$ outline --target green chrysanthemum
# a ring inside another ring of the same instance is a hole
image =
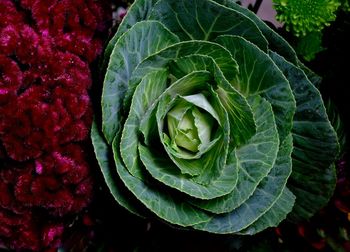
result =
[[[341,0],[341,9],[348,12],[350,11],[350,1],[348,0]]]
[[[275,9],[277,13],[276,19],[281,22],[285,24],[287,30],[290,31],[291,30],[296,36],[305,35],[310,32],[323,30],[324,26],[329,25],[331,21],[334,21],[336,16],[335,12],[338,8],[340,6],[340,2],[336,0],[273,0]]]

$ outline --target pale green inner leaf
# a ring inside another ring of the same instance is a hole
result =
[[[235,155],[230,156],[226,161],[229,138],[229,124],[227,114],[225,110],[220,103],[218,97],[210,87],[209,89],[214,99],[209,102],[217,113],[221,123],[222,130],[219,132],[221,136],[213,148],[201,157],[198,161],[198,167],[202,173],[195,178],[183,173],[179,169],[182,165],[188,169],[197,168],[193,164],[196,160],[188,161],[190,160],[176,159],[169,154],[169,157],[156,151],[152,146],[143,146],[139,145],[141,159],[147,170],[152,176],[161,182],[173,188],[196,198],[205,199],[209,199],[230,193],[235,187],[237,180],[237,159]],[[163,99],[159,102],[157,114],[159,119],[159,116],[166,113],[166,105],[171,100]],[[162,114],[160,109],[165,110]]]
[[[179,96],[184,97],[195,94],[201,91],[205,90],[209,87],[207,83],[210,79],[209,73],[205,71],[197,71],[187,75],[174,83],[169,87],[160,100],[157,111],[157,117],[159,136],[163,145],[169,156],[177,165],[184,174],[198,175],[205,171],[205,166],[200,160],[196,161],[192,159],[199,159],[203,154],[211,149],[219,139],[221,134],[218,133],[214,136],[212,141],[205,145],[198,152],[198,146],[202,142],[198,141],[197,149],[195,153],[184,152],[178,149],[174,148],[175,139],[168,138],[170,139],[164,139],[164,121],[169,112],[177,102]],[[188,111],[186,110],[188,105],[195,106],[180,97],[181,101],[178,113],[173,113],[173,118],[176,117],[181,120],[186,114],[186,112],[192,112],[192,108]],[[193,127],[195,136],[187,135],[188,139],[195,139],[199,140],[197,127],[194,122],[194,118],[192,115],[193,121],[190,123]],[[179,131],[173,130],[175,138]],[[184,131],[182,129],[182,135],[186,135]],[[179,125],[175,123],[176,129]],[[184,160],[184,158],[189,159],[193,160]]]
[[[169,138],[164,130],[163,131],[164,142],[167,147],[172,147],[167,151],[177,158],[190,159],[199,159],[205,153],[211,149],[219,139],[219,135],[214,132],[214,124],[216,125],[221,122],[216,123],[214,118],[210,114],[203,110],[201,111],[193,104],[186,99],[188,96],[190,101],[195,96],[201,97],[206,104],[207,109],[212,110],[219,121],[218,116],[214,109],[207,100],[203,94],[196,94],[195,95],[183,96],[179,96],[174,99],[165,106],[167,108],[162,111],[166,111],[171,108],[169,112],[166,114]],[[190,117],[190,120],[183,120],[186,116]],[[212,135],[216,136],[212,140]],[[183,145],[191,145],[190,147]],[[194,175],[196,174],[192,173],[190,174]],[[183,147],[183,149],[178,147]]]
[[[192,114],[192,109],[189,111],[182,117],[177,126],[177,130],[176,134],[174,138],[174,143],[175,141],[176,145],[194,153],[198,151],[198,148],[200,144],[200,140],[198,136],[198,130],[195,125],[195,122],[194,117]]]
[[[244,96],[241,95],[227,80],[219,67],[214,60],[214,59],[209,56],[201,55],[193,55],[191,56],[186,56],[178,59],[171,62],[170,66],[170,70],[175,72],[177,76],[181,76],[187,73],[187,71],[198,70],[202,68],[211,72],[214,77],[214,82],[212,84],[216,89],[222,103],[229,114],[231,126],[231,146],[239,146],[245,143],[254,135],[256,126],[255,125],[254,118],[251,109]]]

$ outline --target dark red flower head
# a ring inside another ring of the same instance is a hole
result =
[[[38,251],[54,249],[60,246],[65,231],[76,217],[92,200],[93,182],[89,165],[87,161],[89,154],[85,147],[88,142],[88,135],[92,120],[92,109],[88,91],[92,83],[89,65],[102,50],[101,34],[106,31],[107,10],[103,1],[87,0],[0,0],[0,244],[15,250]]]
[[[52,0],[48,1],[36,0],[27,0],[22,2],[22,5],[26,8],[30,9],[40,32],[47,32],[54,38],[56,46],[59,46],[62,51],[66,50],[82,57],[89,62],[93,61],[101,51],[101,40],[95,39],[96,31],[106,30],[106,12],[100,0],[99,2],[92,0]]]
[[[0,54],[0,106],[1,106],[16,98],[17,93],[22,84],[23,79],[23,75],[21,71],[16,62],[9,58],[4,55]]]

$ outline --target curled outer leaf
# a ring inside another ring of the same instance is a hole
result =
[[[332,193],[335,178],[333,164],[338,152],[337,137],[328,119],[320,94],[306,76],[316,77],[308,69],[301,65],[290,45],[252,13],[229,0],[136,0],[115,35],[106,48],[104,62],[108,62],[101,101],[102,107],[102,121],[93,127],[92,136],[96,156],[107,184],[118,203],[132,212],[143,216],[151,214],[171,224],[217,233],[254,234],[272,226],[276,226],[288,216],[295,220],[308,218],[326,203]]]

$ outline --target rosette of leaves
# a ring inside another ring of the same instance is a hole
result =
[[[231,1],[217,0],[137,0],[130,8],[118,30],[107,46],[104,55],[103,66],[108,66],[105,73],[101,102],[102,108],[102,118],[96,120],[92,130],[92,139],[96,156],[107,184],[116,201],[131,212],[144,217],[155,216],[175,226],[188,227],[215,233],[253,234],[272,226],[276,226],[288,216],[295,220],[308,218],[326,204],[333,191],[335,182],[334,161],[338,151],[337,136],[329,121],[319,92],[309,79],[318,80],[311,72],[300,64],[293,50],[286,41],[268,27],[254,14]]]

